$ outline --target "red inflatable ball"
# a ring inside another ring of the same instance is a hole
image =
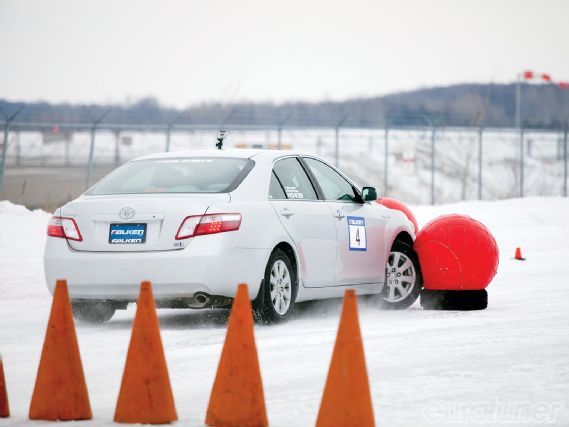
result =
[[[427,224],[419,233],[414,244],[414,248],[418,254],[424,281],[424,288],[430,290],[481,290],[487,287],[497,271],[499,253],[495,239],[486,227],[479,222],[467,216],[459,215],[445,215],[437,218]]]
[[[394,199],[386,197],[382,197],[375,201],[377,203],[387,207],[391,209],[398,210],[404,213],[407,217],[413,224],[415,232],[416,234],[419,230],[419,228],[415,217],[411,211],[407,206],[400,202]]]

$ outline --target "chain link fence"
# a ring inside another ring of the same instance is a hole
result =
[[[567,196],[567,130],[534,129],[527,131],[509,128],[391,127],[307,127],[226,125],[229,135],[225,142],[224,148],[245,148],[292,149],[318,155],[336,165],[359,184],[378,187],[379,194],[396,198],[410,204],[437,204],[469,200],[494,200],[515,197],[538,196]],[[140,156],[158,152],[214,148],[218,129],[210,125],[193,125],[158,127],[106,125],[98,127],[55,124],[40,128],[14,124],[5,138],[7,142],[3,186],[0,198],[35,207],[51,209],[81,194],[89,184],[95,182],[118,165]]]

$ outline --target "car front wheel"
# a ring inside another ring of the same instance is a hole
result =
[[[259,294],[253,302],[253,307],[255,318],[259,323],[268,324],[282,321],[289,317],[293,310],[297,291],[297,277],[287,253],[277,248],[271,255],[267,264],[263,281]]]
[[[381,296],[383,307],[391,309],[404,309],[409,307],[416,301],[420,294],[422,287],[422,276],[418,256],[412,247],[406,243],[397,240],[393,245],[389,255],[386,270],[385,284]]]

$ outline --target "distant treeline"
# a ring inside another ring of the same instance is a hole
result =
[[[185,124],[203,124],[220,126],[247,125],[293,126],[297,125],[334,127],[340,122],[344,126],[371,127],[382,126],[423,126],[433,124],[444,126],[478,126],[509,127],[515,124],[515,84],[462,84],[453,86],[422,89],[378,97],[350,99],[343,101],[269,103],[242,102],[229,104],[207,103],[192,106],[185,110],[179,110],[163,107],[155,98],[146,98],[130,105],[92,105],[52,104],[44,102],[26,103],[16,122],[66,124],[89,123],[90,115],[96,117],[110,108],[109,114],[105,118],[105,123],[163,125],[168,123]],[[522,120],[525,127],[538,128],[560,128],[565,126],[569,117],[569,91],[554,85],[535,85],[523,84],[522,89]],[[9,114],[17,109],[22,103],[0,100],[0,108]]]

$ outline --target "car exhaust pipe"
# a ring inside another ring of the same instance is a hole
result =
[[[202,292],[198,292],[193,295],[188,305],[191,308],[203,308],[208,307],[211,301],[211,296],[206,293]]]
[[[208,302],[209,298],[204,294],[199,294],[194,297],[196,303],[197,302],[199,304],[204,305]]]

